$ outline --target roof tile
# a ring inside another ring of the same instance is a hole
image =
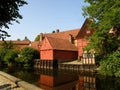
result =
[[[47,37],[47,38],[51,45],[54,50],[66,50],[73,51],[77,51],[77,47],[69,42],[68,40],[60,39],[51,37]]]
[[[52,33],[44,34],[44,36],[56,38],[61,39],[68,40],[69,38],[69,34],[70,34],[75,38],[79,31],[80,31],[80,27],[79,29],[75,29],[61,32],[56,33]]]

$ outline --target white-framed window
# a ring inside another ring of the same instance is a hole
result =
[[[94,56],[92,54],[88,53],[83,53],[83,58],[92,58]]]
[[[90,30],[86,30],[86,34],[90,34],[92,32]]]

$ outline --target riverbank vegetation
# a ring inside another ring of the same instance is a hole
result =
[[[90,26],[94,27],[94,32],[93,36],[90,37],[90,42],[88,46],[86,48],[88,51],[92,49],[94,49],[97,55],[96,54],[96,59],[98,63],[100,71],[101,74],[111,76],[115,76],[120,77],[120,68],[119,70],[120,64],[120,50],[119,52],[120,44],[120,19],[119,14],[120,16],[120,10],[119,5],[120,7],[120,1],[118,0],[99,0],[83,0],[89,4],[88,6],[83,7],[83,11],[84,11],[83,15],[85,16],[93,19],[93,23]],[[112,33],[110,31],[111,29]]]
[[[11,42],[11,46],[10,44],[7,44],[8,42],[7,43],[6,41],[6,45],[4,41],[2,45],[2,46],[0,49],[0,59],[1,65],[5,65],[12,66],[16,65],[17,66],[32,67],[34,63],[34,59],[38,59],[39,57],[39,51],[35,49],[30,47],[26,47],[24,48],[20,51],[19,51],[15,49],[16,47],[14,49],[14,46]]]
[[[100,65],[100,69],[99,73],[105,75],[120,77],[120,52],[118,51],[116,51],[114,52],[107,57],[102,60],[101,59]]]

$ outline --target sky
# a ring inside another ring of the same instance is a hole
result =
[[[54,30],[59,29],[60,31],[73,30],[71,29],[81,28],[86,18],[85,19],[83,15],[82,17],[83,10],[82,12],[82,7],[88,4],[84,3],[84,0],[26,0],[27,3],[28,1],[28,5],[24,5],[23,7],[20,7],[20,13],[23,17],[23,19],[19,20],[20,24],[16,23],[13,23],[13,25],[9,25],[10,29],[6,29],[6,31],[12,36],[6,39],[9,40],[16,40],[18,39],[23,40],[26,36],[29,40],[34,41],[35,37],[41,33],[50,33]]]

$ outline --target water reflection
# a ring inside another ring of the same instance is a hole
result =
[[[53,71],[53,73],[46,73],[46,71],[42,71],[42,74],[40,74],[40,87],[44,89],[45,90],[96,90],[96,86],[95,83],[96,81],[94,75],[86,73],[88,74],[84,75],[86,74],[82,75],[81,75],[74,73],[71,74],[71,73],[60,71],[56,73]]]
[[[47,70],[29,69],[19,68],[16,69],[16,67],[14,68],[5,68],[1,67],[0,70],[4,71],[19,78],[28,82],[36,85],[44,89],[45,90],[119,90],[120,88],[120,78],[108,77],[106,77],[98,75],[94,75],[94,73],[90,73],[80,72],[67,71]]]
[[[101,76],[98,75],[96,78],[96,86],[97,90],[120,90],[120,78],[111,77],[107,77]]]
[[[82,90],[96,90],[96,81],[95,77],[89,76],[84,76],[83,85],[84,83],[83,87],[84,89]]]

